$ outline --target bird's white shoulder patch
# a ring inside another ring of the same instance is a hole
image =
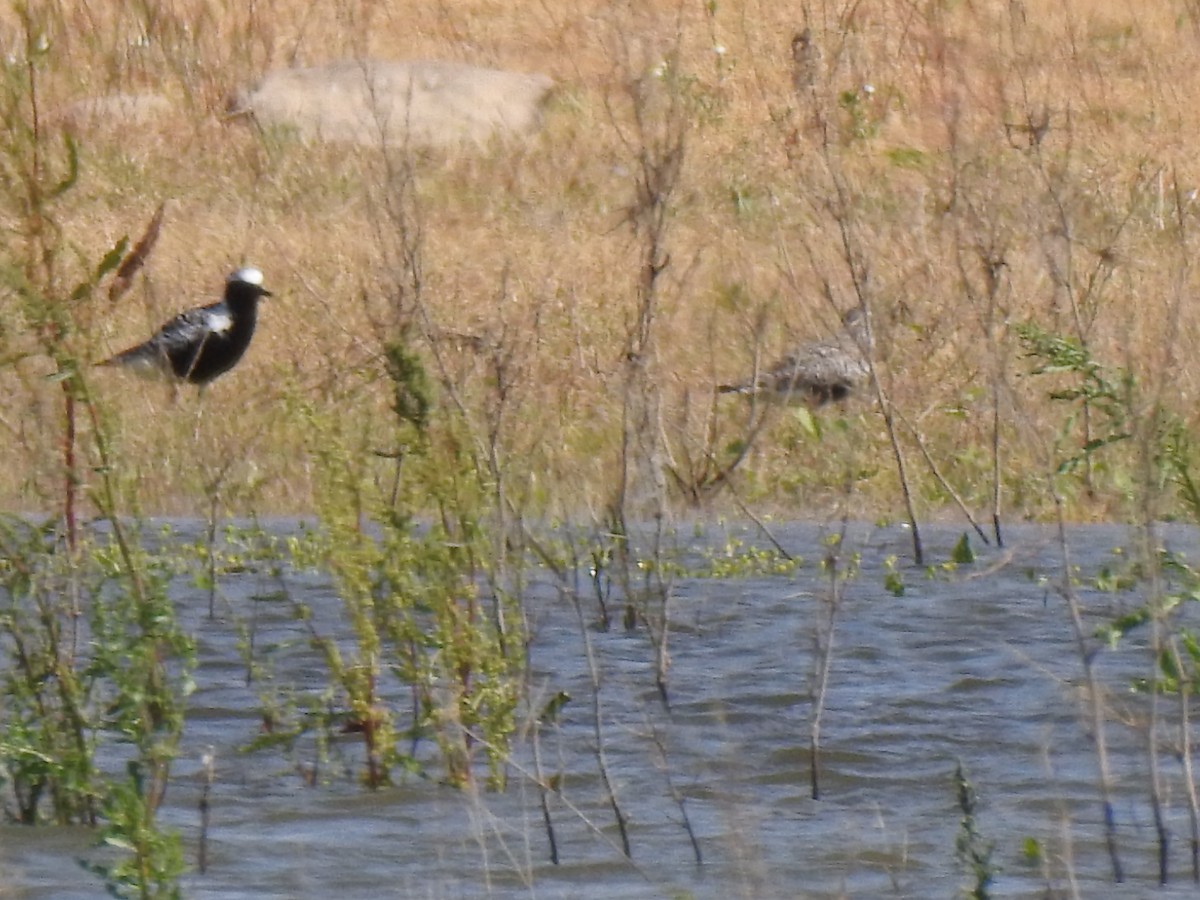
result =
[[[264,279],[263,273],[259,269],[252,267],[245,267],[234,271],[228,278],[228,282],[240,282],[257,286],[262,286]]]
[[[229,330],[233,324],[233,317],[228,311],[222,310],[207,312],[207,327],[210,332],[221,333]]]

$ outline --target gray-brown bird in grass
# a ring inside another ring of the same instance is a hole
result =
[[[873,343],[868,315],[858,306],[843,314],[841,331],[831,339],[805,343],[770,367],[741,382],[718,385],[718,392],[761,396],[779,401],[817,407],[829,402],[844,400],[869,378],[870,370],[867,358]]]
[[[263,274],[256,268],[241,268],[228,276],[223,301],[186,311],[168,321],[152,338],[97,364],[128,367],[142,374],[160,375],[203,386],[235,366],[248,348],[256,328],[258,300],[272,294],[263,287]]]

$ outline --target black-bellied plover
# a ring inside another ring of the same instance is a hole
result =
[[[772,366],[741,382],[719,385],[717,390],[722,393],[736,393],[769,397],[782,401],[816,407],[832,401],[844,400],[869,378],[870,368],[867,358],[873,343],[868,315],[861,307],[854,307],[842,316],[843,329],[833,338],[804,344]]]
[[[143,374],[158,374],[200,385],[204,385],[235,366],[248,348],[256,327],[258,300],[272,294],[263,287],[263,275],[257,268],[241,268],[228,275],[223,301],[185,311],[169,321],[151,338],[98,364],[128,367]]]

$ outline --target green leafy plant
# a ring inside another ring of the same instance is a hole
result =
[[[956,856],[970,879],[970,884],[963,888],[962,894],[974,900],[985,900],[992,896],[991,890],[997,871],[992,859],[995,844],[985,840],[979,832],[977,824],[978,798],[973,785],[967,780],[961,761],[956,766],[953,778],[958,809],[961,814],[959,829],[955,842]]]
[[[35,485],[56,514],[43,523],[9,515],[0,520],[0,758],[12,800],[4,810],[18,822],[99,825],[103,842],[128,853],[111,864],[94,866],[114,894],[145,897],[174,895],[183,866],[177,837],[158,826],[157,815],[183,725],[183,701],[190,690],[191,644],[178,628],[166,588],[171,568],[164,558],[144,550],[138,529],[124,518],[136,505],[108,416],[90,389],[86,364],[92,300],[101,282],[120,265],[127,243],[124,238],[92,264],[92,254],[74,244],[60,222],[79,186],[80,152],[71,135],[52,136],[43,119],[41,87],[54,45],[46,9],[16,5],[23,41],[21,48],[0,61],[0,194],[12,212],[11,239],[0,248],[0,301],[10,318],[1,336],[0,371],[47,399],[56,393],[61,413],[38,425],[12,450],[36,461],[53,446],[58,461],[54,477]],[[93,526],[82,528],[79,509],[86,502],[94,509]],[[99,766],[100,749],[111,763]]]
[[[1112,370],[1096,360],[1082,342],[1075,338],[1052,333],[1031,322],[1018,325],[1016,331],[1028,357],[1037,361],[1031,371],[1032,375],[1045,376],[1056,375],[1065,377],[1065,386],[1051,390],[1048,396],[1052,400],[1072,405],[1075,409],[1064,419],[1058,442],[1063,454],[1058,465],[1058,475],[1074,472],[1097,451],[1129,439],[1133,435],[1129,419],[1131,393],[1134,386],[1133,374],[1125,370]],[[1089,436],[1080,444],[1073,446],[1071,436],[1080,417],[1090,417],[1093,412],[1103,416],[1104,432],[1098,436]]]

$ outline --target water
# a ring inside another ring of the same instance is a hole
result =
[[[571,693],[558,726],[541,731],[543,768],[564,774],[564,797],[550,801],[561,864],[551,866],[537,790],[522,773],[532,769],[531,743],[519,741],[507,793],[462,793],[420,777],[372,794],[343,777],[308,788],[282,754],[237,752],[258,731],[257,685],[247,688],[235,622],[257,612],[257,645],[288,644],[276,657],[280,678],[319,689],[320,671],[272,578],[254,571],[223,578],[216,620],[207,618],[207,595],[181,578],[176,591],[186,627],[199,641],[199,668],[185,740],[162,816],[182,833],[190,861],[197,850],[203,753],[211,747],[216,757],[208,873],[187,875],[184,895],[195,897],[641,897],[953,896],[967,880],[954,852],[960,821],[952,775],[960,760],[979,795],[975,827],[994,848],[997,896],[1042,896],[1047,888],[1094,898],[1129,890],[1112,886],[1076,642],[1065,603],[1056,591],[1062,564],[1051,529],[1012,528],[1007,551],[983,552],[975,564],[933,577],[902,563],[910,549],[906,531],[858,528],[849,543],[862,551],[862,572],[848,584],[836,624],[834,658],[822,729],[821,800],[811,799],[809,743],[814,633],[827,585],[816,565],[820,533],[815,526],[780,526],[775,538],[809,562],[793,576],[681,580],[675,598],[669,714],[658,699],[645,632],[588,630],[603,683],[599,697],[606,761],[630,829],[632,860],[625,860],[597,768],[591,685],[577,613],[548,582],[533,585],[528,601],[536,691]],[[1109,691],[1108,726],[1119,847],[1129,882],[1157,895],[1191,894],[1186,846],[1189,830],[1181,768],[1164,743],[1162,763],[1174,880],[1165,891],[1156,889],[1156,848],[1142,720],[1148,704],[1126,686],[1149,665],[1138,638],[1095,659]],[[2,826],[0,830],[0,898],[93,898],[103,889],[75,860],[98,857],[89,830]],[[1083,575],[1097,571],[1127,536],[1118,528],[1092,526],[1072,530],[1074,560]],[[289,573],[287,589],[312,605],[322,628],[336,627],[340,608],[328,585],[317,576]],[[1102,593],[1079,586],[1091,626],[1137,602],[1137,596]],[[762,544],[751,527],[707,527],[688,544],[718,546],[731,534]],[[931,560],[945,561],[961,531],[944,527],[925,535]],[[907,591],[899,598],[885,590],[883,561],[897,554]],[[1180,528],[1166,533],[1169,545],[1194,552],[1196,534]],[[1047,862],[1028,862],[1021,852],[1027,837],[1042,843]],[[683,820],[680,798],[704,860],[698,865]],[[348,736],[339,748],[352,763],[357,744]],[[1176,700],[1166,700],[1166,714],[1177,720]]]

